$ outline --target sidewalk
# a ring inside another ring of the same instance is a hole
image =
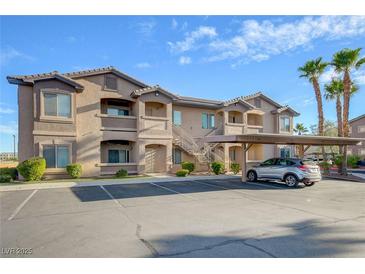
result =
[[[92,186],[115,185],[126,184],[147,183],[166,182],[175,181],[173,182],[180,181],[209,180],[210,179],[226,179],[239,178],[241,175],[215,175],[195,176],[193,175],[185,177],[178,177],[166,175],[160,175],[162,176],[147,177],[141,178],[119,179],[105,180],[105,179],[85,181],[81,182],[75,182],[71,180],[66,182],[45,183],[25,184],[24,185],[20,184],[8,185],[0,186],[0,192],[20,190],[50,189],[55,188],[64,188],[79,187]]]

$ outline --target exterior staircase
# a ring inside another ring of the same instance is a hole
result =
[[[224,157],[218,153],[212,150],[219,144],[217,143],[205,143],[202,138],[197,140],[193,138],[190,134],[180,127],[174,125],[172,126],[173,138],[173,144],[183,150],[187,153],[194,156],[200,164],[209,163],[214,160],[219,161],[223,161]],[[213,135],[217,134],[215,132],[219,129],[214,129],[205,136]]]

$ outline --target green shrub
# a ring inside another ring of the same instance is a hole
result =
[[[236,174],[239,172],[240,168],[240,167],[239,163],[231,163],[230,167],[233,173]]]
[[[20,163],[17,167],[18,172],[23,176],[26,181],[28,181],[41,180],[46,168],[46,162],[44,158],[40,157],[33,157]]]
[[[189,172],[189,174],[194,171],[195,167],[194,163],[190,162],[186,162],[188,161],[184,162],[181,163],[182,169],[188,170]]]
[[[177,177],[185,177],[189,174],[189,170],[185,169],[181,169],[177,171],[176,174]]]
[[[212,164],[211,162],[211,167],[214,174],[218,175],[224,173],[224,163],[220,162],[213,162]]]
[[[358,166],[358,162],[360,161],[360,157],[356,155],[348,155],[347,161],[347,165],[352,168],[357,168]],[[341,166],[343,160],[343,156],[341,155],[337,155],[334,161],[334,162],[337,166]]]
[[[7,175],[11,176],[12,180],[16,180],[18,176],[18,173],[16,168],[11,168],[5,167],[7,168],[0,168],[0,175]]]
[[[74,164],[70,164],[66,166],[66,170],[68,174],[69,175],[73,178],[79,178],[81,176],[82,172],[82,168],[81,164],[75,163]]]
[[[321,162],[320,164],[319,162],[319,166],[323,169],[324,174],[329,174],[330,169],[332,165],[328,162]]]
[[[128,176],[128,171],[124,169],[121,169],[116,172],[116,177],[121,178],[119,177],[124,177]]]
[[[348,166],[352,167],[353,168],[357,168],[358,166],[358,162],[360,161],[360,157],[356,155],[349,155],[347,160]]]
[[[8,183],[12,181],[12,177],[10,175],[6,174],[1,174],[0,177],[0,183]]]

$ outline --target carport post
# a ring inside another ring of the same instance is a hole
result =
[[[247,165],[246,153],[247,149],[247,145],[248,144],[244,143],[242,145],[242,172],[241,181],[242,183],[246,182]]]
[[[347,170],[347,162],[348,158],[347,151],[347,145],[344,145],[343,148],[343,154],[342,169],[342,175],[348,176],[346,175],[348,175]]]

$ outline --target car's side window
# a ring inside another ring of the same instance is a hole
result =
[[[280,159],[277,161],[277,165],[284,166],[290,165],[287,163],[290,162],[284,159]]]
[[[274,165],[276,160],[274,157],[273,159],[269,159],[263,162],[262,164],[263,166],[267,166]]]

